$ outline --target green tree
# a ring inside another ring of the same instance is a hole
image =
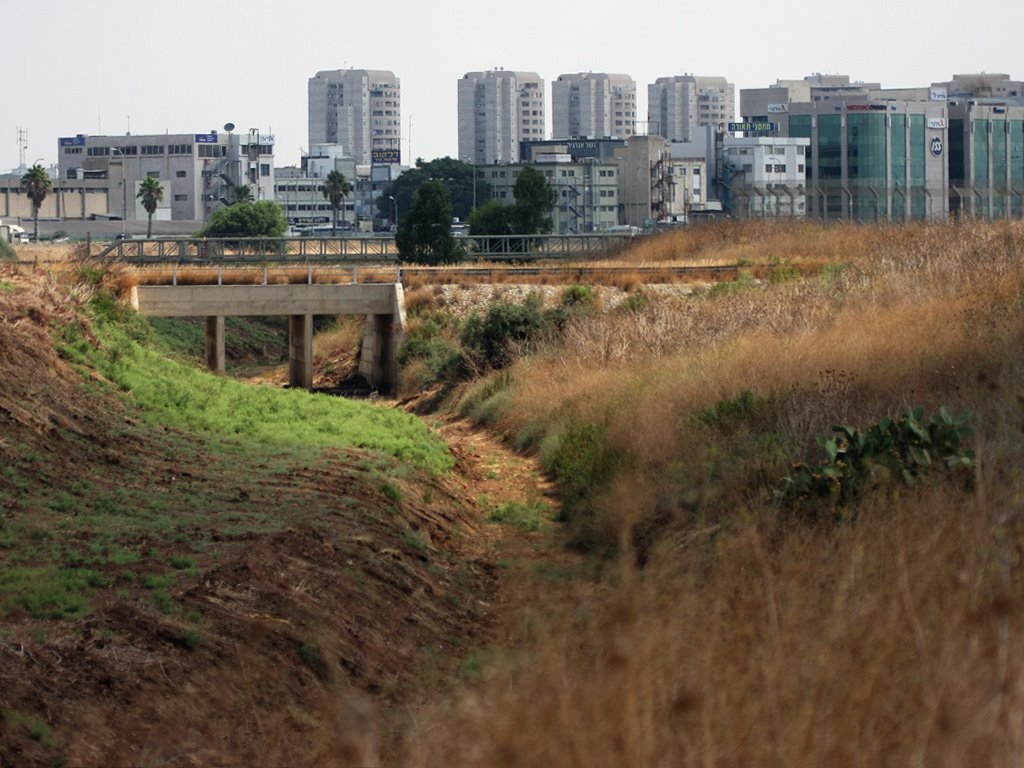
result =
[[[424,182],[430,180],[438,181],[446,187],[452,201],[453,215],[466,222],[474,208],[474,166],[449,157],[427,161],[418,158],[415,167],[406,171],[393,181],[377,200],[378,213],[383,218],[390,219],[392,214],[390,197],[394,197],[400,215],[411,210],[417,189]],[[476,180],[475,200],[482,203],[490,199],[491,187],[486,181]]]
[[[232,187],[231,192],[233,203],[238,204],[236,203],[252,202],[254,199],[253,193],[249,185],[236,185]]]
[[[336,234],[337,228],[338,212],[341,208],[344,222],[344,211],[342,207],[344,199],[352,190],[352,186],[340,171],[334,170],[327,175],[325,182],[321,189],[323,195],[330,203],[333,212],[332,235]]]
[[[52,182],[47,172],[39,164],[35,164],[21,177],[21,184],[32,203],[34,226],[34,240],[38,243],[39,237],[38,216],[40,207],[48,194],[52,189]]]
[[[522,168],[515,183],[513,191],[516,202],[513,207],[512,220],[515,234],[531,235],[550,232],[552,225],[551,210],[557,200],[557,193],[551,188],[543,174],[530,164]]]
[[[257,202],[246,201],[222,207],[214,212],[208,224],[198,233],[198,237],[215,238],[223,238],[282,237],[287,229],[287,223],[282,206],[269,199]]]
[[[452,206],[446,187],[438,181],[425,181],[418,189],[412,206],[399,225],[396,235],[396,243],[401,261],[432,265],[458,262],[463,258],[463,252],[451,232]]]
[[[488,238],[487,235],[507,235],[512,233],[512,207],[505,205],[498,200],[491,199],[473,211],[468,220],[470,236],[474,238],[480,251],[486,253],[494,253],[501,252],[503,248],[501,240]]]
[[[159,204],[163,199],[163,187],[155,177],[147,176],[140,183],[137,197],[148,214],[147,233],[147,239],[152,237],[152,222],[153,216]]]

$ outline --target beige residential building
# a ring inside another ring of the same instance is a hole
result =
[[[721,127],[735,119],[735,87],[723,77],[705,77],[688,75],[659,78],[648,86],[648,134],[659,135],[670,141],[691,141],[698,133],[698,129],[706,126]]]
[[[561,74],[552,84],[553,139],[586,138],[625,138],[634,135],[637,116],[636,85],[632,77],[621,74],[593,73]]]
[[[522,72],[497,69],[484,72],[468,72],[458,82],[458,159],[477,165],[518,162],[520,158],[520,142],[545,139],[545,106],[544,81],[534,72]]]
[[[590,158],[575,161],[566,151],[549,151],[535,156],[531,165],[542,174],[556,194],[556,202],[550,211],[553,234],[578,234],[607,231],[619,224],[619,170],[615,161]],[[528,163],[520,163],[477,168],[477,178],[490,184],[492,198],[504,204],[515,203],[514,187],[520,172]]]
[[[319,71],[308,82],[308,107],[309,145],[341,144],[348,155],[363,164],[398,164],[400,160],[401,136],[401,95],[400,80],[390,71],[357,69]]]

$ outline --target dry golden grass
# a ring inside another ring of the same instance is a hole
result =
[[[453,706],[434,712],[416,736],[412,766],[779,766],[1017,766],[1024,751],[1024,622],[1019,607],[1024,582],[1016,562],[1023,543],[1019,499],[981,507],[937,492],[865,514],[859,526],[774,532],[752,524],[712,541],[715,531],[695,529],[689,539],[668,543],[659,564],[640,575],[628,569],[619,587],[577,588],[577,609],[552,625],[546,616],[528,619],[536,630],[519,639],[529,650],[492,671],[492,677]]]
[[[845,265],[802,280],[715,291],[693,299],[657,299],[637,308],[588,316],[569,326],[564,343],[516,362],[497,430],[515,436],[537,424],[552,432],[567,418],[604,424],[609,442],[626,455],[626,468],[595,502],[595,528],[619,533],[621,562],[603,583],[537,581],[538,609],[516,619],[511,651],[458,700],[429,714],[411,741],[409,765],[566,766],[1020,766],[1024,752],[1024,334],[1024,225],[955,223],[904,227],[736,226],[738,241],[714,249],[715,231],[683,233],[675,252],[699,256],[758,247],[759,253]],[[866,500],[854,525],[799,523],[779,515],[769,500],[795,448],[812,459],[815,435],[842,421],[863,426],[919,404],[931,411],[941,404],[974,411],[979,459],[973,494],[942,480],[911,489],[896,486]],[[694,420],[696,413],[746,390],[773,403],[762,427],[723,435]],[[556,590],[576,608],[550,617],[544,597]]]

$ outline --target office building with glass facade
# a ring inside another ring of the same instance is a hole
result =
[[[1006,217],[1021,218],[1024,213],[1024,105],[1010,100],[965,100],[949,103],[949,199],[951,211],[993,219]]]
[[[948,169],[947,165],[948,125],[946,101],[898,101],[866,99],[862,97],[838,102],[791,103],[787,113],[779,116],[781,134],[810,139],[805,167],[809,215],[824,220],[895,221],[943,219],[948,213]]]

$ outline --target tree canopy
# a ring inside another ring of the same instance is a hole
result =
[[[385,189],[377,201],[379,216],[390,220],[392,216],[390,197],[394,197],[399,216],[411,210],[417,190],[424,181],[433,180],[444,185],[452,202],[452,216],[466,222],[471,213],[474,201],[474,189],[473,182],[474,166],[449,157],[427,161],[417,158],[416,167],[404,172]],[[491,198],[491,184],[479,179],[476,185],[476,199],[480,204]]]
[[[201,237],[229,238],[234,237],[282,237],[288,228],[283,208],[273,201],[265,200],[257,202],[245,201],[222,207],[214,212],[208,224],[197,234]]]
[[[39,236],[38,225],[38,216],[40,207],[48,194],[52,189],[52,182],[46,170],[38,164],[34,164],[21,178],[21,185],[32,203],[34,226],[34,238],[37,243]]]
[[[516,234],[540,234],[549,232],[552,226],[551,209],[557,201],[557,193],[551,187],[542,173],[530,165],[525,165],[519,173],[513,191],[516,203],[513,208],[513,228]]]
[[[332,224],[332,234],[335,234],[337,229],[338,211],[342,209],[343,201],[352,190],[352,186],[341,171],[333,170],[327,176],[325,182],[321,188],[322,194],[330,203],[333,215]]]
[[[242,184],[244,185],[236,185],[231,188],[232,202],[236,204],[238,203],[249,202],[253,201],[254,198],[251,186]]]
[[[492,240],[485,237],[491,235],[531,235],[549,232],[552,225],[550,210],[557,200],[556,192],[551,188],[543,174],[531,166],[525,166],[519,173],[513,191],[515,203],[507,206],[495,198],[477,208],[469,218],[470,235],[480,239],[476,241],[480,251],[487,253],[524,253],[530,249],[531,238],[518,238],[514,240]]]
[[[400,223],[396,235],[396,243],[401,261],[432,265],[461,261],[464,252],[451,233],[452,213],[452,204],[446,187],[438,181],[427,181],[419,186],[411,207]]]
[[[140,183],[137,197],[148,214],[147,233],[147,238],[152,237],[152,222],[153,216],[159,204],[163,199],[163,188],[159,181],[155,178],[147,175]]]

